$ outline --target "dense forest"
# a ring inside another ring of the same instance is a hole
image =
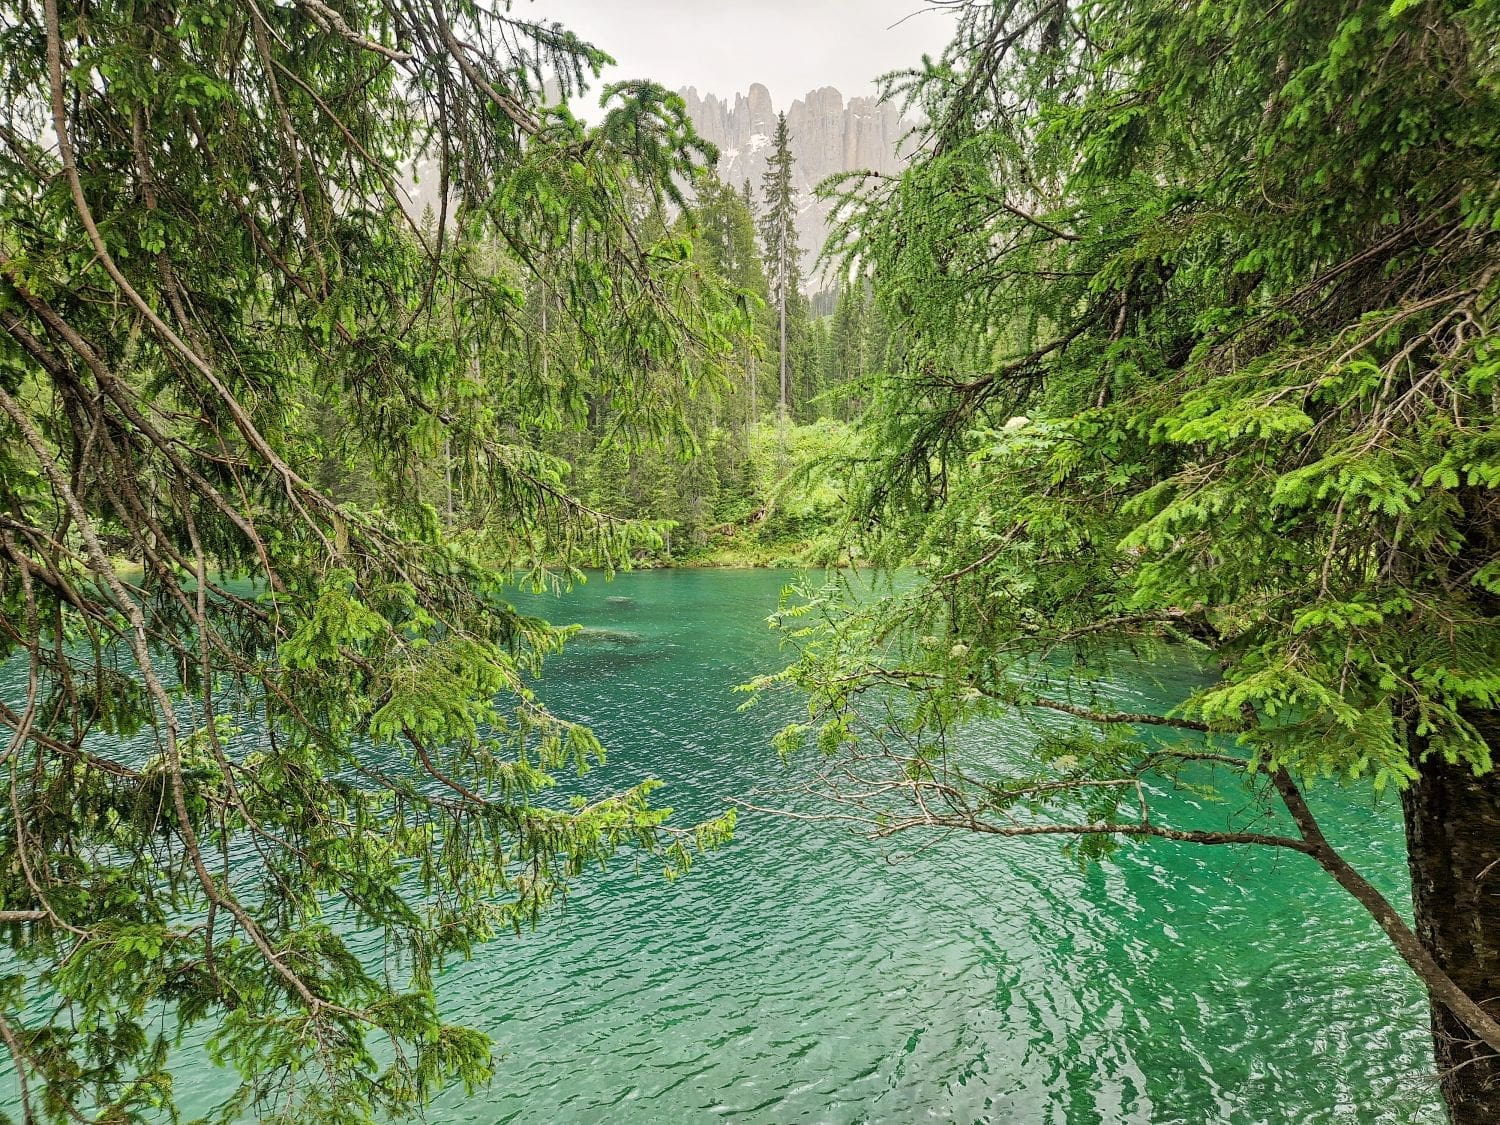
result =
[[[691,207],[673,221],[672,231],[689,242],[696,265],[737,290],[746,302],[753,328],[716,394],[699,399],[687,413],[683,446],[631,446],[607,398],[590,404],[586,427],[541,438],[543,447],[572,466],[568,488],[595,509],[658,525],[660,541],[637,553],[635,564],[696,563],[821,566],[850,561],[852,544],[842,534],[843,476],[834,466],[848,453],[851,429],[872,376],[900,360],[896,344],[865,280],[810,295],[800,273],[787,174],[791,164],[784,117],[775,150],[781,163],[760,192],[746,180],[737,190],[707,175],[696,187]],[[544,329],[538,312],[538,334],[567,347],[556,328]],[[771,279],[785,275],[784,300]]]
[[[0,699],[0,1031],[23,1122],[175,1118],[174,1056],[189,1031],[229,1076],[217,1119],[358,1122],[416,1115],[447,1087],[478,1090],[505,1067],[487,1035],[447,1017],[441,972],[538,921],[601,865],[684,873],[735,833],[732,807],[687,824],[658,802],[654,780],[550,800],[557,778],[603,764],[600,738],[542,701],[536,677],[573,634],[516,608],[517,591],[633,567],[703,564],[827,567],[776,614],[788,656],[752,687],[795,691],[801,710],[765,757],[812,758],[825,816],[878,837],[1055,837],[1086,865],[1129,847],[1273,852],[1324,874],[1425,990],[1442,1098],[1455,1125],[1500,1121],[1500,771],[1500,347],[1500,5],[1491,0],[1225,0],[934,0],[956,23],[947,50],[886,78],[884,93],[922,124],[901,175],[851,173],[821,185],[838,218],[816,282],[803,275],[785,114],[761,183],[721,183],[680,97],[649,80],[599,84],[610,57],[528,5],[469,0],[0,0],[0,652],[13,676]],[[1307,791],[1400,795],[1411,909],[1327,835]],[[1158,709],[1122,707],[1100,685],[1167,652],[1192,652],[1213,680]],[[1040,713],[1069,718],[1001,766],[966,759],[962,731]],[[1233,810],[1211,828],[1159,808],[1160,794],[1187,790]],[[404,183],[417,166],[434,169],[437,206],[415,215]],[[876,594],[851,590],[852,565],[902,577]]]
[[[792,161],[784,131],[779,140],[781,186],[768,182],[760,192],[746,180],[736,189],[701,170],[681,203],[634,222],[638,238],[674,247],[700,276],[735,292],[748,322],[732,361],[723,365],[716,384],[686,406],[669,435],[644,440],[628,406],[607,393],[586,393],[567,416],[518,414],[507,422],[528,445],[553,459],[562,489],[598,513],[633,524],[638,536],[626,561],[631,565],[827,565],[851,559],[851,544],[839,534],[843,481],[834,471],[872,375],[900,358],[867,280],[809,294],[796,262],[799,254],[791,219],[796,203],[785,180]],[[523,329],[539,372],[573,370],[588,346],[562,295],[542,280],[525,284]],[[449,442],[427,465],[417,488],[452,534],[483,529],[492,514],[483,481],[477,480]],[[313,479],[339,502],[379,503],[381,482],[362,471],[355,445],[341,445],[339,433],[360,421],[319,404],[324,427]],[[786,300],[772,294],[770,263],[779,240]],[[437,217],[428,209],[419,227],[424,244],[435,245]],[[543,566],[565,561],[544,545],[533,561]]]

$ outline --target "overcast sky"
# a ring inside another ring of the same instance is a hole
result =
[[[513,11],[518,15],[557,21],[612,55],[621,66],[605,78],[651,78],[673,89],[689,86],[727,98],[758,81],[769,88],[774,105],[783,107],[813,88],[835,85],[846,97],[873,92],[876,75],[916,64],[924,52],[936,54],[947,41],[953,16],[928,8],[922,0],[515,0]]]

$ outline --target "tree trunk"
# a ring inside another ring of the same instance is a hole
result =
[[[789,414],[789,390],[787,346],[787,320],[786,311],[787,293],[783,287],[779,304],[779,327],[780,395],[779,409],[781,420],[785,422]]]
[[[1500,1014],[1500,770],[1476,777],[1467,763],[1450,764],[1437,754],[1415,764],[1421,775],[1403,796],[1416,932],[1438,963],[1465,992],[1493,1015]],[[1453,1125],[1492,1125],[1500,1120],[1500,1055],[1476,1039],[1447,1008],[1434,1002],[1431,1017],[1436,1059]],[[1456,580],[1463,583],[1479,566],[1500,554],[1500,493],[1467,486],[1459,490],[1463,544],[1450,566]],[[1468,709],[1461,711],[1500,761],[1500,711]],[[1477,611],[1500,625],[1500,599],[1471,586]],[[1426,748],[1424,741],[1413,737],[1410,742],[1416,755]]]
[[[1421,776],[1403,797],[1416,931],[1435,959],[1460,987],[1493,1014],[1500,1014],[1500,846],[1500,774],[1492,772],[1477,778],[1466,764],[1451,765],[1436,754],[1420,765]],[[1493,1125],[1500,1120],[1500,1056],[1473,1036],[1444,1005],[1432,1003],[1431,1024],[1442,1088],[1454,1125]],[[1500,713],[1467,715],[1485,734],[1490,745],[1500,752]]]
[[[747,352],[746,359],[746,372],[750,398],[750,415],[749,420],[752,425],[759,421],[757,383],[755,365],[753,354]]]

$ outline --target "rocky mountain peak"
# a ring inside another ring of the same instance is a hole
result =
[[[810,277],[812,264],[828,232],[829,205],[813,197],[813,188],[830,174],[864,169],[893,175],[904,165],[902,146],[912,127],[893,106],[870,97],[852,97],[846,102],[839,89],[829,86],[807,92],[786,107],[799,203],[798,227],[806,271]],[[726,98],[688,88],[680,91],[697,131],[720,149],[719,176],[735,188],[748,178],[758,199],[774,132],[777,108],[766,86],[754,82],[745,93]]]

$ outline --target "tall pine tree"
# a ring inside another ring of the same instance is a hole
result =
[[[791,303],[795,301],[800,288],[799,244],[795,223],[796,210],[793,183],[794,159],[790,151],[790,138],[785,112],[778,114],[772,150],[762,182],[764,212],[759,222],[772,304],[776,311],[779,384],[778,414],[784,421],[789,415],[791,404],[791,379],[788,322]]]
[[[739,192],[717,180],[708,180],[698,189],[697,219],[704,259],[725,280],[758,306],[757,325],[763,336],[769,334],[769,324],[765,318],[765,305],[769,299],[767,278],[757,246],[752,194],[748,179]],[[758,420],[757,367],[760,358],[754,345],[742,348],[745,403],[742,420],[748,424]]]

